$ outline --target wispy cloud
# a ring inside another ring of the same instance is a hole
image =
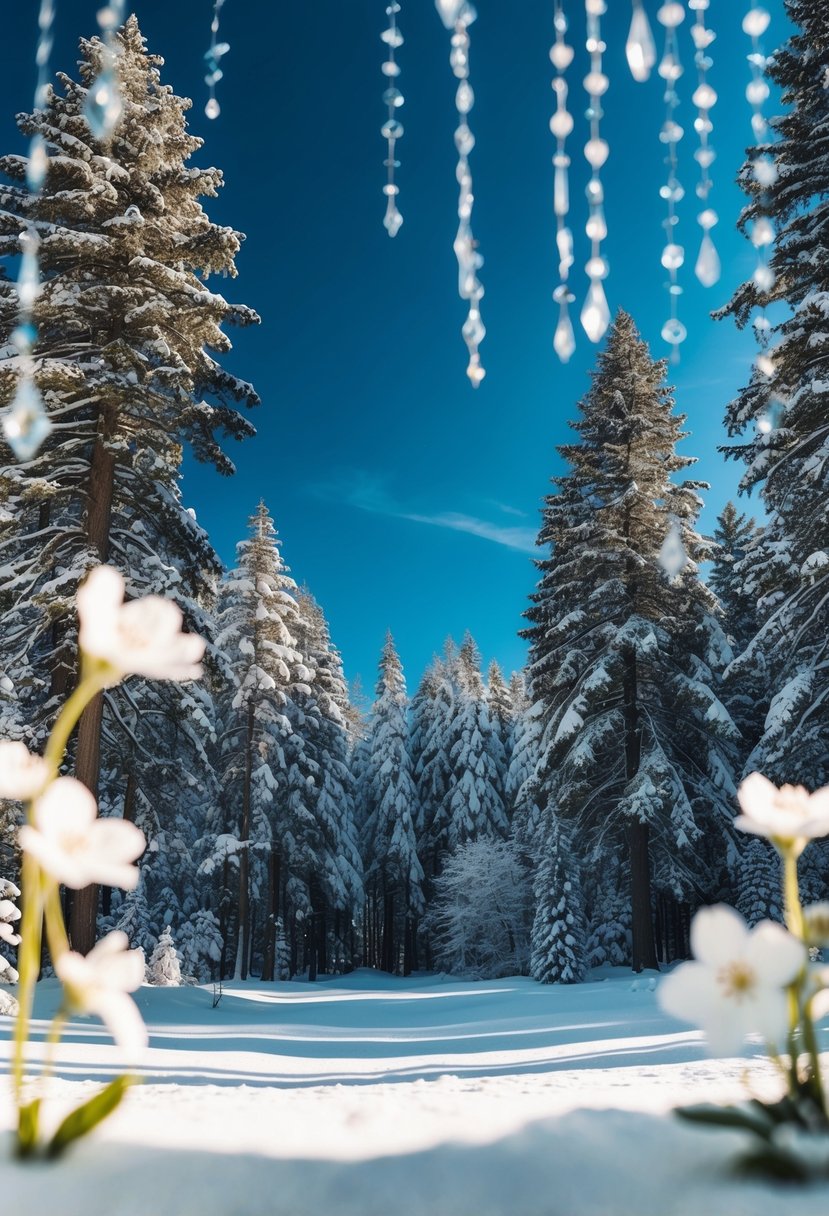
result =
[[[525,553],[535,553],[536,532],[533,528],[525,526],[509,526],[466,513],[448,510],[424,511],[410,509],[395,500],[383,480],[364,471],[354,470],[333,481],[313,485],[311,489],[316,496],[374,514],[473,535],[496,544]],[[491,503],[501,511],[509,515],[524,517],[526,513],[499,503]]]

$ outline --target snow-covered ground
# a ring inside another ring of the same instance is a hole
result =
[[[825,1216],[829,1187],[783,1190],[731,1178],[726,1168],[742,1137],[681,1126],[668,1112],[679,1101],[743,1098],[746,1061],[709,1062],[698,1035],[668,1020],[658,1009],[652,983],[617,970],[595,973],[595,982],[571,987],[542,987],[527,979],[471,983],[436,977],[402,980],[363,971],[314,984],[228,985],[214,1010],[211,988],[143,988],[137,998],[151,1030],[151,1049],[139,1070],[145,1079],[95,1137],[58,1165],[3,1166],[4,1208],[31,1216],[384,1216],[763,1216]],[[119,1070],[122,1061],[95,1022],[76,1020],[58,1053],[58,1074],[49,1088],[53,1119]],[[58,995],[49,981],[40,985],[37,1007],[39,1039]],[[754,1092],[774,1093],[775,1079],[760,1059],[750,1064]],[[8,1060],[9,1021],[2,1019],[2,1056]],[[1,1110],[3,1128],[12,1126],[7,1091]]]

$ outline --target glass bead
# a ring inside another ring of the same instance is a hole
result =
[[[464,123],[458,127],[455,133],[455,142],[456,148],[459,154],[464,157],[469,157],[475,146],[475,138],[471,129],[468,125]]]
[[[210,97],[205,106],[205,113],[208,119],[214,120],[220,115],[220,106],[218,100],[214,97]]]
[[[470,112],[474,105],[474,92],[471,86],[467,80],[463,80],[458,87],[456,94],[456,106],[459,113],[466,114]]]
[[[598,255],[589,259],[585,267],[586,273],[591,280],[602,280],[607,277],[609,271],[609,267],[606,259]]]
[[[593,169],[599,169],[605,164],[608,158],[610,149],[608,144],[604,139],[598,138],[593,138],[586,143],[584,150],[584,154],[586,159]]]
[[[687,338],[687,330],[683,323],[676,318],[671,318],[662,326],[661,335],[663,340],[672,345],[679,345]]]
[[[658,563],[670,580],[676,578],[688,563],[688,559],[683,542],[680,525],[674,517],[670,522],[667,534],[658,556]]]
[[[752,228],[751,237],[752,244],[757,248],[765,247],[773,243],[775,236],[774,226],[767,217],[762,216],[755,221]]]
[[[381,133],[382,137],[388,140],[398,140],[402,138],[404,133],[403,125],[397,119],[392,119],[386,121],[381,128]]]
[[[573,116],[566,110],[560,109],[553,114],[550,120],[550,129],[553,135],[558,139],[564,139],[571,134],[574,124]]]
[[[566,44],[558,42],[552,46],[550,53],[550,58],[556,69],[560,72],[565,72],[572,62],[574,57],[574,48]]]
[[[761,38],[768,28],[771,20],[770,12],[760,7],[754,7],[745,16],[742,23],[743,31],[751,38]]]
[[[390,78],[397,78],[401,73],[401,69],[399,64],[392,60],[387,60],[381,65],[381,70],[384,75]]]
[[[718,282],[721,276],[721,261],[713,241],[707,230],[702,239],[695,267],[695,274],[699,282],[706,287],[712,287]]]
[[[653,36],[646,12],[641,4],[635,4],[625,49],[628,63],[633,78],[638,82],[647,81],[656,62],[657,56]]]
[[[84,107],[84,116],[93,135],[98,139],[104,141],[109,138],[121,117],[123,110],[123,104],[117,80],[113,72],[107,69],[100,74],[90,87]]]
[[[661,257],[661,262],[664,268],[673,271],[677,270],[684,264],[684,250],[682,246],[674,243],[669,243],[663,250]]]
[[[43,183],[48,169],[48,157],[45,140],[38,133],[32,140],[30,147],[26,173],[27,184],[32,192],[38,192]]]
[[[761,106],[767,101],[770,94],[770,89],[767,81],[761,78],[750,82],[746,89],[746,97],[749,103],[753,106]]]
[[[718,213],[714,210],[709,208],[700,213],[697,218],[697,221],[702,228],[707,231],[716,226],[719,221]]]
[[[16,458],[21,461],[26,461],[34,457],[42,444],[52,430],[52,426],[44,410],[41,395],[33,379],[25,374],[19,382],[16,392],[9,409],[3,419],[3,433]]]
[[[701,83],[692,95],[692,101],[695,106],[700,109],[707,110],[711,109],[717,102],[718,96],[715,90],[707,83]]]
[[[384,226],[390,237],[393,238],[397,235],[403,223],[403,217],[398,208],[393,198],[389,198],[386,214],[383,221]]]
[[[565,364],[569,361],[576,349],[575,335],[572,322],[567,311],[563,309],[558,322],[554,336],[553,343],[554,349],[560,361]]]
[[[399,49],[404,43],[404,39],[402,34],[397,27],[390,27],[382,32],[380,36],[382,41],[392,49]]]
[[[672,0],[672,2],[666,3],[661,6],[657,12],[657,19],[664,27],[669,29],[678,27],[685,20],[685,12],[683,4],[678,2],[678,0]]]
[[[383,95],[383,100],[385,104],[393,108],[400,108],[404,103],[404,96],[397,88],[388,88]]]
[[[597,71],[592,71],[588,73],[583,82],[585,90],[593,97],[600,97],[604,95],[609,87],[609,79],[603,72]]]
[[[436,0],[436,7],[447,29],[451,29],[457,25],[466,0]]]
[[[604,289],[601,281],[592,281],[590,285],[580,317],[581,323],[588,337],[592,342],[597,343],[601,340],[610,324],[611,317]]]

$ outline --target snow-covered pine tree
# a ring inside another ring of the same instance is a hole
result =
[[[448,800],[449,811],[447,841],[450,850],[465,842],[484,836],[505,839],[509,829],[504,796],[505,756],[498,723],[491,714],[481,675],[480,651],[468,633],[458,653],[456,668],[456,698],[453,715],[449,725],[449,754],[452,767],[452,782]]]
[[[307,877],[313,866],[317,841],[310,792],[304,793],[304,737],[295,730],[303,724],[296,701],[310,695],[310,673],[297,646],[301,626],[295,584],[283,562],[275,527],[263,501],[249,521],[249,537],[237,545],[237,566],[223,581],[220,602],[218,643],[235,676],[223,709],[223,777],[225,821],[220,832],[203,846],[207,856],[201,871],[215,873],[238,865],[238,901],[236,909],[236,977],[247,979],[253,945],[251,930],[251,881],[268,890],[257,923],[264,929],[263,956],[273,961],[273,939],[284,884],[289,885],[294,904],[299,893],[301,914],[308,914]],[[238,847],[227,848],[227,837],[237,842]]]
[[[161,986],[179,986],[182,982],[182,976],[179,956],[172,935],[171,929],[169,925],[164,929],[150,958],[147,969],[149,982],[154,985]]]
[[[0,944],[0,984],[15,984],[19,977],[14,963],[16,959],[16,948],[20,943],[21,939],[15,927],[22,916],[16,902],[20,897],[20,889],[10,880],[0,878]],[[0,990],[0,1015],[14,1015],[17,1011],[17,1002],[12,998]]]
[[[426,670],[412,701],[410,751],[417,790],[417,814],[415,822],[419,856],[424,870],[427,898],[431,881],[440,870],[441,858],[447,847],[448,837],[448,797],[452,782],[452,766],[449,753],[450,743],[449,730],[456,702],[456,692],[448,664],[437,656]]]
[[[746,839],[741,849],[737,869],[736,896],[735,907],[752,927],[765,918],[783,922],[782,876],[780,857],[766,839],[751,835]]]
[[[346,960],[351,966],[354,917],[363,900],[362,866],[355,816],[355,788],[349,761],[350,735],[348,716],[350,701],[340,653],[332,644],[329,628],[321,608],[308,591],[299,594],[300,624],[300,648],[307,666],[316,672],[311,692],[318,712],[311,720],[315,727],[314,736],[304,742],[312,749],[319,772],[314,813],[321,840],[314,886],[317,891],[309,953],[315,955],[318,971],[328,971],[328,944],[330,940],[338,967]]]
[[[739,657],[744,653],[756,634],[758,625],[757,598],[749,589],[753,581],[751,570],[758,557],[763,533],[755,522],[729,502],[719,517],[713,538],[714,543],[713,558],[709,584],[718,598],[723,614],[723,626],[736,662],[729,666],[723,685],[723,700],[741,734],[739,745],[739,769],[761,737],[768,700],[765,672],[750,663],[740,664]]]
[[[734,789],[730,751],[737,731],[716,693],[716,672],[728,653],[714,597],[699,579],[697,565],[708,549],[694,527],[700,506],[698,481],[672,482],[671,477],[695,462],[676,453],[684,418],[675,415],[664,362],[652,360],[629,315],[618,313],[574,427],[579,441],[559,448],[570,469],[553,480],[555,491],[547,498],[538,542],[552,553],[537,563],[542,574],[529,611],[530,693],[545,718],[536,782],[546,804],[554,804],[563,821],[574,828],[581,857],[596,869],[610,850],[627,849],[630,878],[634,969],[657,966],[652,908],[654,882],[678,898],[698,898],[726,863]],[[666,575],[660,555],[671,530],[679,530],[687,560],[683,570]]]
[[[827,660],[829,573],[829,462],[827,458],[827,411],[829,407],[829,337],[825,320],[829,301],[829,93],[825,87],[829,65],[829,37],[823,0],[787,0],[786,10],[795,32],[768,62],[768,75],[782,93],[784,112],[771,120],[772,135],[768,142],[750,150],[739,180],[749,200],[739,222],[747,231],[759,220],[771,223],[777,234],[771,257],[774,284],[743,283],[720,316],[732,315],[741,327],[747,324],[754,308],[779,303],[787,306],[781,320],[761,334],[769,343],[766,359],[759,363],[750,382],[727,408],[728,433],[742,440],[724,451],[746,463],[741,489],[760,487],[768,519],[745,589],[758,601],[760,628],[754,641],[734,665],[734,677],[759,670],[771,698],[763,736],[747,762],[773,779],[821,786],[829,782],[829,666]]]
[[[0,188],[0,256],[8,262],[20,255],[20,232],[33,225],[40,239],[43,290],[37,300],[36,380],[55,428],[36,458],[16,466],[4,448],[0,503],[9,522],[0,536],[2,587],[16,606],[4,619],[0,666],[18,701],[16,720],[33,722],[32,744],[41,744],[57,705],[75,679],[76,641],[73,605],[77,585],[90,565],[106,560],[125,573],[130,595],[158,592],[179,602],[191,627],[210,636],[202,611],[212,600],[220,565],[207,537],[180,501],[183,448],[227,474],[234,468],[216,440],[217,433],[240,439],[253,431],[235,407],[258,401],[251,387],[222,368],[217,357],[231,348],[222,326],[256,322],[253,310],[228,303],[203,282],[212,274],[234,275],[241,235],[209,221],[200,200],[214,197],[222,183],[221,172],[187,164],[202,142],[186,131],[187,102],[160,81],[161,59],[147,53],[136,19],[131,16],[118,37],[118,67],[124,101],[124,117],[107,145],[93,138],[83,115],[87,89],[100,70],[104,47],[98,39],[82,40],[79,82],[61,73],[42,111],[18,116],[21,133],[43,137],[50,154],[44,190],[35,198],[25,185],[27,158],[11,154],[0,161],[7,183]],[[130,683],[95,700],[83,716],[75,748],[75,772],[108,806],[117,797],[100,782],[101,771],[117,772],[121,793],[129,777],[116,757],[129,750],[123,710],[143,697]],[[11,338],[18,319],[18,299],[10,276],[0,280],[0,404],[8,403],[15,392],[18,362]],[[204,696],[165,684],[146,694],[134,754],[155,749],[158,706],[172,719],[185,717],[182,699]],[[95,942],[96,888],[74,898],[70,929],[74,946],[85,952]],[[186,773],[195,766],[181,750]]]
[[[586,931],[578,865],[569,850],[557,816],[548,809],[542,833],[542,858],[535,875],[534,890],[535,910],[532,929],[531,975],[541,983],[579,983],[586,977],[587,965]]]
[[[382,652],[375,700],[369,720],[361,795],[364,801],[362,842],[368,909],[367,921],[368,955],[373,964],[390,973],[396,971],[400,952],[398,912],[403,914],[403,972],[408,974],[414,963],[416,923],[424,908],[422,891],[423,869],[418,858],[414,824],[417,817],[417,792],[413,778],[409,742],[408,701],[402,665],[389,632]]]
[[[497,726],[505,760],[505,765],[508,767],[512,747],[514,716],[515,710],[513,705],[511,685],[506,682],[501,668],[496,660],[491,660],[487,671],[486,690],[486,698],[492,720]]]

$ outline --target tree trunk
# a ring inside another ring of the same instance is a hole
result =
[[[390,974],[395,973],[395,944],[394,937],[395,925],[394,908],[395,898],[393,892],[386,892],[384,897],[382,941],[382,969]]]
[[[240,834],[239,893],[237,952],[235,979],[247,980],[250,948],[249,870],[250,866],[249,855],[250,809],[252,769],[252,747],[254,720],[254,706],[252,701],[248,707],[248,713],[245,754],[245,770],[242,809],[242,820]]]
[[[114,483],[115,455],[105,446],[108,428],[103,417],[99,421],[99,428],[90,468],[86,525],[87,540],[103,564],[108,560]],[[100,772],[100,748],[104,701],[103,693],[99,693],[84,710],[78,726],[75,775],[97,798]],[[98,886],[90,886],[75,893],[72,903],[69,937],[74,950],[87,954],[95,944],[98,901]]]
[[[262,981],[272,982],[275,977],[276,949],[276,928],[278,917],[278,904],[280,883],[279,866],[279,858],[271,846],[268,861],[268,913],[265,923]]]
[[[649,824],[636,820],[629,823],[628,836],[630,867],[632,927],[632,960],[634,973],[647,969],[658,969],[651,902],[651,879],[649,845]],[[625,743],[625,763],[626,781],[631,782],[638,774],[641,758],[641,728],[638,701],[637,663],[635,653],[629,649],[624,652],[624,675],[623,680]]]

